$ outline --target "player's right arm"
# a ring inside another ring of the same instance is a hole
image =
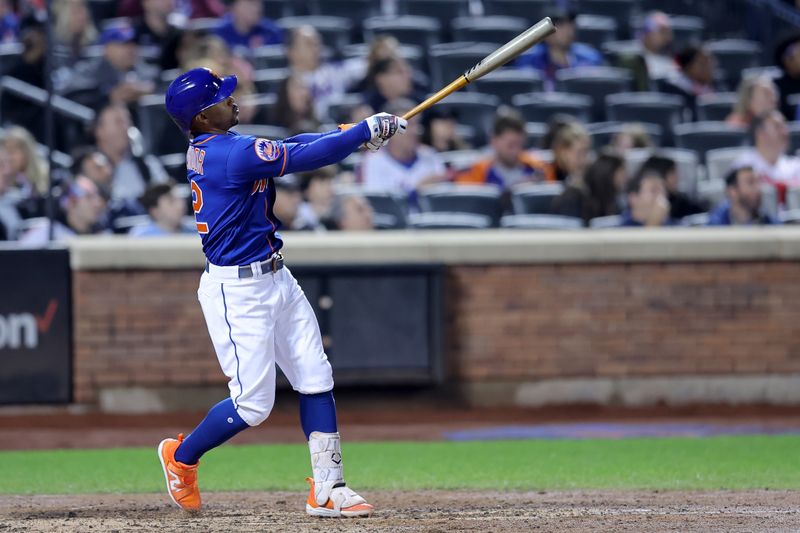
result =
[[[407,123],[402,118],[384,114],[378,114],[358,123],[351,128],[324,134],[307,134],[280,141],[243,137],[237,139],[228,159],[228,174],[236,182],[254,181],[266,177],[278,177],[288,173],[301,172],[311,170],[339,162],[365,143],[378,148],[394,134],[404,132]],[[313,139],[308,142],[287,142],[300,140]]]

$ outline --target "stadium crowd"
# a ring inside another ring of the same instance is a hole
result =
[[[764,45],[731,33],[713,41],[707,38],[713,20],[646,9],[645,0],[629,0],[623,18],[611,13],[576,11],[574,2],[489,0],[289,1],[265,0],[54,0],[51,44],[47,40],[44,1],[0,0],[0,221],[0,238],[35,245],[47,243],[51,232],[46,216],[54,216],[53,237],[58,240],[81,234],[124,233],[137,237],[192,232],[190,191],[184,179],[186,141],[164,110],[163,92],[180,71],[200,66],[238,77],[239,132],[277,139],[304,131],[325,131],[380,111],[401,114],[544,14],[552,17],[559,30],[511,64],[410,121],[408,131],[377,153],[356,153],[340,165],[278,179],[276,211],[286,230],[364,230],[398,228],[560,228],[631,226],[779,224],[800,221],[800,128],[795,127],[800,99],[800,32],[780,40],[769,62]],[[55,107],[54,149],[48,158],[44,101],[48,48],[52,51],[51,80],[55,92],[64,98]],[[434,12],[439,3],[450,10]]]

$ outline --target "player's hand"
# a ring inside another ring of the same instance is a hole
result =
[[[407,127],[407,121],[400,117],[386,113],[381,113],[370,116],[365,120],[370,130],[371,136],[370,140],[366,144],[367,148],[372,151],[377,151],[393,136],[399,133],[401,134],[405,132]]]

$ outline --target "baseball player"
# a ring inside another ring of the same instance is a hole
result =
[[[307,171],[338,162],[364,144],[375,151],[407,126],[404,119],[385,113],[374,115],[359,123],[322,134],[303,134],[280,141],[241,135],[228,130],[238,123],[238,107],[232,95],[237,83],[236,76],[220,77],[209,69],[199,68],[183,73],[167,88],[166,107],[172,118],[191,139],[187,153],[187,176],[190,183],[196,223],[207,260],[197,294],[221,368],[229,379],[230,397],[213,406],[204,420],[187,436],[165,439],[157,447],[171,501],[187,511],[198,511],[202,505],[196,476],[200,457],[246,428],[260,424],[267,418],[274,404],[276,363],[300,396],[300,415],[302,428],[309,444],[313,477],[307,479],[311,489],[305,508],[309,515],[328,517],[369,516],[374,508],[344,483],[331,368],[324,351],[315,315],[301,288],[284,264],[279,220],[274,216],[275,179],[288,173]]]

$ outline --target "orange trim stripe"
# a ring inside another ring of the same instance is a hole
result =
[[[216,134],[198,143],[193,143],[193,146],[198,146],[203,144],[218,136],[218,134]]]
[[[281,171],[279,175],[279,177],[283,176],[286,167],[287,159],[287,150],[285,145],[282,145],[283,147],[284,154],[283,163]]]

